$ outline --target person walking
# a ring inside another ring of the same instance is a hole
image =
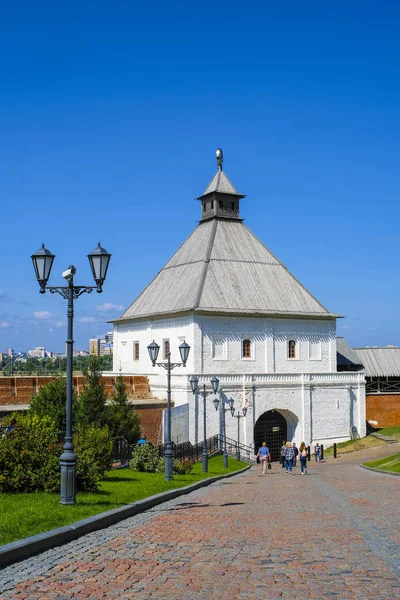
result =
[[[315,459],[317,463],[321,461],[321,448],[318,442],[315,445],[314,449],[315,455]]]
[[[280,461],[282,470],[283,469],[285,468],[285,455],[286,445],[286,441],[283,441],[282,443]]]
[[[307,448],[304,441],[300,443],[299,451],[300,459],[301,473],[302,475],[307,474],[307,461],[308,453]]]
[[[286,472],[292,474],[293,463],[294,451],[294,450],[291,443],[287,441],[286,446],[285,453],[285,457],[286,463],[285,461]]]
[[[299,453],[299,451],[297,447],[296,448],[296,444],[293,440],[292,445],[294,452],[293,463],[293,467],[296,467],[297,465],[297,457]]]
[[[262,474],[266,474],[266,468],[267,464],[271,459],[269,448],[267,446],[266,442],[263,442],[261,447],[260,447],[256,456],[256,459],[259,458],[261,464],[261,468]]]

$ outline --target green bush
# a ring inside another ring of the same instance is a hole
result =
[[[56,423],[49,417],[40,417],[35,414],[29,414],[25,416],[13,414],[17,421],[15,429],[0,438],[0,492],[58,492],[60,488],[60,456],[63,450],[63,443],[59,438]],[[89,427],[76,433],[73,439],[77,460],[76,475],[77,490],[94,490],[98,482],[103,478],[105,471],[110,468],[112,459],[112,441],[107,428],[99,429]]]
[[[52,418],[56,422],[57,430],[64,433],[66,426],[66,378],[58,378],[41,387],[37,395],[32,398],[29,408],[29,413],[33,413],[41,417],[47,416]],[[73,406],[72,413],[74,417],[77,413],[79,408],[76,394],[74,393],[72,397]]]
[[[174,460],[173,463],[173,471],[178,474],[187,474],[191,472],[193,468],[193,464],[191,460],[189,459],[184,459],[182,460]]]
[[[149,444],[144,444],[137,447],[134,451],[133,456],[130,462],[130,466],[133,470],[138,471],[152,473],[161,473],[165,471],[165,459],[159,456],[158,449],[153,447]],[[191,472],[193,465],[189,459],[178,460],[174,458],[173,463],[173,472],[180,474],[186,474]]]
[[[49,417],[40,417],[34,414],[30,414],[26,416],[13,414],[17,421],[15,429],[0,438],[0,492],[29,492],[40,491],[53,492],[59,490],[60,482],[60,475],[59,458],[62,451],[62,445],[58,439],[56,422]]]
[[[77,456],[77,466],[76,470],[78,490],[95,490],[98,483],[104,476],[106,471],[111,467],[112,461],[112,440],[107,427],[99,428],[91,427],[87,427],[78,431],[73,437],[74,449]]]
[[[135,448],[130,464],[131,468],[136,471],[152,473],[160,473],[164,471],[164,459],[160,457],[157,448],[152,447],[150,444],[144,444]]]
[[[130,405],[123,377],[119,375],[116,381],[115,387],[115,391],[112,396],[110,404],[105,407],[105,421],[110,431],[112,437],[116,437],[123,436],[130,444],[134,443],[139,439],[140,433],[140,417],[132,404]]]

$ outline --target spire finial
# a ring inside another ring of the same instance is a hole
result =
[[[223,169],[223,152],[221,148],[218,148],[216,151],[216,157],[219,171],[222,171]]]

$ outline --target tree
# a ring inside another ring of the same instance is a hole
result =
[[[134,443],[140,438],[140,417],[135,409],[133,405],[129,404],[128,395],[126,391],[125,384],[122,375],[119,375],[116,381],[115,390],[112,397],[111,404],[106,407],[106,421],[112,436],[117,437],[122,436],[126,438],[129,443]]]
[[[39,418],[49,417],[54,421],[59,432],[64,432],[66,427],[66,378],[58,378],[42,386],[39,390],[38,394],[32,398],[29,408],[29,413],[38,415]],[[76,416],[78,407],[76,394],[73,394],[73,418]]]
[[[88,358],[88,363],[83,372],[85,379],[84,388],[80,396],[79,403],[79,424],[84,426],[89,425],[103,425],[105,422],[105,406],[107,397],[105,390],[105,385],[102,381],[102,376],[100,368],[100,357],[93,355]]]

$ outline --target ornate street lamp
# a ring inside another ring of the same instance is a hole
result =
[[[74,286],[73,280],[77,269],[72,265],[61,275],[68,281],[68,286],[47,286],[55,256],[43,244],[36,253],[31,256],[37,280],[42,294],[48,291],[53,294],[58,293],[68,301],[67,314],[68,326],[67,343],[67,378],[66,411],[66,428],[63,452],[60,457],[61,474],[60,497],[60,503],[64,505],[75,504],[76,500],[76,458],[72,441],[72,374],[73,352],[73,332],[74,300],[84,293],[90,293],[94,290],[101,294],[111,256],[99,243],[97,248],[88,256],[96,286]]]
[[[185,342],[179,345],[179,350],[182,362],[180,363],[171,363],[171,352],[167,352],[167,363],[157,363],[160,346],[154,341],[147,347],[152,366],[160,366],[167,370],[167,420],[165,446],[164,459],[165,457],[165,480],[169,481],[173,480],[173,457],[171,423],[171,370],[179,366],[187,367],[186,366],[190,350],[190,346]]]
[[[192,376],[190,380],[190,383],[193,394],[197,393],[203,396],[203,420],[204,436],[203,440],[202,461],[202,472],[208,472],[208,457],[207,446],[206,423],[206,399],[208,395],[217,393],[219,384],[219,379],[214,376],[210,381],[212,388],[212,392],[206,392],[206,386],[207,385],[203,384],[203,392],[198,391],[198,377]],[[215,397],[213,401],[215,407],[216,403],[218,408],[218,399]]]
[[[220,423],[223,414],[223,429],[224,433],[223,440],[223,460],[224,468],[228,468],[228,454],[227,449],[226,426],[226,412],[232,409],[234,405],[234,401],[231,397],[228,402],[228,408],[225,408],[223,402],[221,402],[220,415]],[[219,401],[217,397],[213,401],[215,409],[218,410],[219,405]],[[221,392],[221,388],[219,388],[218,391]]]
[[[235,409],[232,403],[231,410],[230,408],[232,417],[238,418],[237,419],[238,426],[237,443],[237,460],[240,461],[240,419],[246,416],[247,412],[247,407],[243,407],[242,410],[243,415],[242,413],[241,415],[239,411],[235,414]]]

